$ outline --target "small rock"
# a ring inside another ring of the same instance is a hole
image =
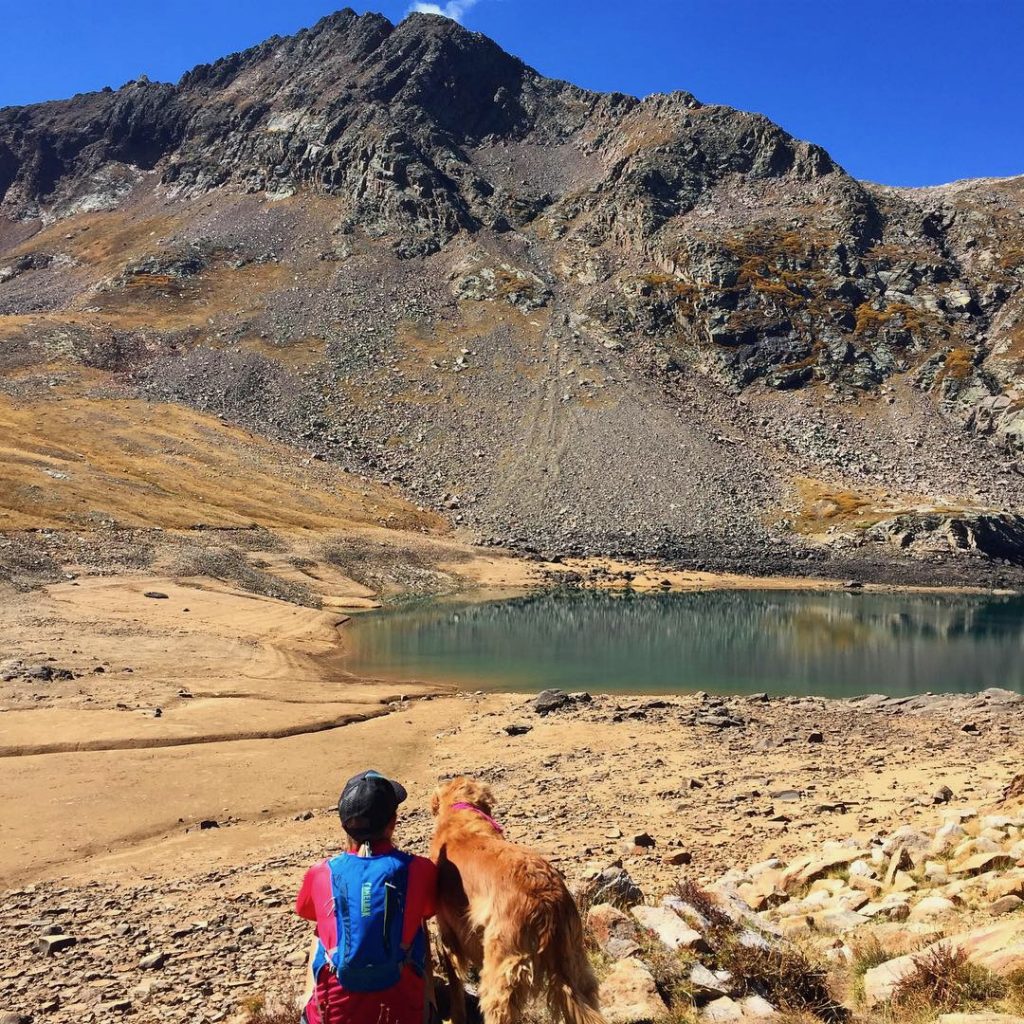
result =
[[[941,1015],[938,1019],[937,1024],[1024,1024],[1024,1017],[1012,1014],[982,1011],[974,1013],[953,1013]]]
[[[51,955],[76,945],[78,940],[71,935],[61,934],[59,935],[46,936],[40,937],[37,941],[37,947],[42,954],[46,955]]]
[[[636,1024],[659,1020],[667,1014],[667,1007],[657,988],[655,980],[649,969],[635,957],[616,961],[600,986],[599,998],[603,1014],[608,1024]]]
[[[510,724],[503,727],[503,731],[510,736],[517,736],[524,735],[532,730],[532,726],[525,724]]]
[[[769,1002],[761,996],[754,995],[743,998],[740,1002],[743,1011],[744,1019],[765,1020],[775,1018],[778,1014],[777,1009]]]
[[[646,832],[635,834],[632,840],[634,846],[642,848],[654,848],[656,845],[656,840]]]
[[[168,595],[165,593],[157,591],[148,591],[143,594],[144,597],[151,599],[168,599]]]
[[[932,796],[932,802],[935,804],[947,804],[952,800],[954,795],[949,786],[943,784]]]
[[[1010,894],[1002,897],[993,902],[989,907],[989,912],[994,916],[999,916],[1014,912],[1024,905],[1024,901],[1019,896]]]
[[[548,689],[538,694],[533,703],[534,710],[542,716],[565,707],[571,703],[571,699],[566,692],[556,689]]]
[[[810,733],[807,738],[807,743],[821,743],[825,740],[822,732],[817,730]]]
[[[698,999],[711,999],[732,994],[733,990],[731,975],[724,971],[714,972],[701,964],[696,964],[691,969],[688,975],[689,984],[694,996]]]
[[[146,970],[155,970],[160,968],[166,963],[166,954],[160,951],[156,951],[145,956],[139,961],[139,968]]]
[[[669,866],[678,866],[687,865],[692,862],[692,854],[686,850],[679,850],[668,854],[663,859],[663,863]]]
[[[742,1021],[744,1016],[742,1006],[727,996],[723,996],[707,1004],[700,1013],[699,1020],[704,1024],[727,1024],[725,1022]]]

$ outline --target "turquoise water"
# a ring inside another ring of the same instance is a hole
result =
[[[928,692],[973,692],[995,685],[1024,693],[1024,597],[791,591],[712,591],[696,593],[622,596],[588,592],[552,593],[478,604],[431,604],[357,617],[349,631],[352,670],[375,677],[448,683],[468,689],[535,691],[550,687],[608,692],[662,693],[696,691],[844,696],[881,692],[894,696]]]

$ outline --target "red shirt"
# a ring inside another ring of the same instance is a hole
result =
[[[410,967],[405,967],[398,983],[389,989],[378,992],[350,992],[341,987],[335,974],[324,967],[316,980],[314,994],[306,1008],[306,1017],[310,1024],[423,1024],[426,995],[425,980]],[[296,900],[296,912],[305,919],[316,922],[318,936],[325,948],[332,949],[338,944],[336,919],[331,911],[333,900],[330,872],[324,860],[307,871]],[[410,863],[407,899],[403,927],[403,945],[410,945],[426,919],[434,915],[436,906],[437,868],[426,858],[414,857]],[[373,843],[372,852],[375,856],[389,852],[394,848],[389,842]]]

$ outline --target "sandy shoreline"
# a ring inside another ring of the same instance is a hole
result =
[[[0,765],[4,766],[3,797],[8,813],[0,827],[0,877],[10,884],[80,873],[93,857],[116,865],[137,845],[181,847],[181,836],[205,820],[230,820],[234,829],[325,806],[338,780],[365,762],[401,774],[427,790],[438,776],[439,733],[460,727],[473,706],[449,687],[355,677],[345,665],[344,632],[348,617],[339,610],[317,611],[254,595],[208,579],[88,578],[5,600],[5,652],[9,662],[56,667],[71,679],[14,679],[6,684],[0,727]],[[808,581],[662,573],[650,577],[634,566],[636,590],[669,577],[674,589],[807,586]],[[524,697],[492,693],[483,699],[487,708],[512,708]],[[513,592],[480,574],[478,598]],[[445,764],[445,771],[475,770],[473,749],[464,750],[463,764]],[[815,590],[842,586],[810,580]]]

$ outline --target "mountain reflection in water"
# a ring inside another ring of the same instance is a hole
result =
[[[899,695],[929,692],[972,692],[994,685],[1024,692],[1024,596],[778,591],[707,591],[687,594],[619,595],[592,592],[552,593],[481,604],[433,604],[359,617],[350,631],[353,670],[381,677],[455,683],[465,688],[530,691],[553,687],[611,692],[683,692],[697,690],[845,696],[876,692]]]

